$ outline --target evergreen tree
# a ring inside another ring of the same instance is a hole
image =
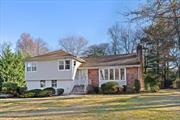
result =
[[[144,64],[145,70],[145,74],[150,74],[150,76],[157,80],[167,80],[169,77],[169,66],[170,62],[174,61],[177,59],[170,55],[170,52],[172,48],[173,50],[175,43],[174,45],[173,38],[174,36],[170,34],[169,34],[172,29],[171,27],[164,27],[167,26],[167,22],[163,19],[160,19],[160,20],[156,22],[157,23],[153,25],[144,30],[146,34],[146,37],[141,41],[145,49],[144,53],[145,57],[145,66]]]
[[[12,82],[16,83],[20,86],[24,86],[25,85],[24,74],[24,63],[23,58],[24,60],[23,54],[22,56],[21,52],[13,53],[10,47],[10,45],[5,46],[2,50],[2,55],[0,57],[0,79],[3,83],[8,82]]]

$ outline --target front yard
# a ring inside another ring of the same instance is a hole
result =
[[[153,120],[180,120],[180,90],[162,90],[158,93],[144,93],[140,94],[122,95],[93,95],[71,96],[48,97],[44,98],[22,98],[0,99],[0,119],[38,119],[36,120],[43,119],[47,119],[70,120],[127,120],[146,120],[144,119]]]

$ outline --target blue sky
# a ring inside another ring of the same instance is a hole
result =
[[[107,34],[107,29],[111,26],[116,22],[118,22],[123,25],[125,25],[127,20],[125,17],[118,13],[118,12],[122,13],[138,8],[138,6],[143,4],[146,0],[86,0],[0,0],[0,43],[6,41],[10,41],[14,47],[21,34],[21,33],[25,32],[30,33],[32,37],[37,38],[41,38],[46,41],[49,45],[51,49],[58,49],[58,39],[71,35],[80,35],[85,37],[89,42],[89,44],[93,44],[105,42],[109,42],[111,40]]]

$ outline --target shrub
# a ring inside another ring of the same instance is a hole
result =
[[[46,90],[50,92],[51,90],[52,94],[55,94],[55,89],[51,87],[46,88],[43,90]]]
[[[176,84],[176,88],[179,88],[180,90],[180,80],[178,81],[177,79]]]
[[[38,97],[46,97],[54,95],[53,94],[53,92],[49,90],[41,90],[38,95]]]
[[[179,88],[180,90],[180,79],[176,79],[174,82],[174,86],[173,84],[174,88]]]
[[[35,97],[35,93],[34,92],[30,92],[28,91],[22,95],[18,96],[21,97],[26,98],[30,98]]]
[[[131,93],[135,93],[135,89],[132,88],[134,87],[127,85],[126,88],[126,93],[131,94]]]
[[[159,80],[155,80],[157,79],[150,77],[152,76],[147,75],[145,78],[145,89],[152,92],[158,92],[160,88],[160,86],[159,88],[160,84]]]
[[[99,87],[98,86],[88,85],[87,89],[87,93],[90,94],[99,93]]]
[[[62,95],[64,93],[64,89],[62,88],[58,88],[57,91],[57,95]]]
[[[136,79],[134,82],[134,88],[137,93],[141,92],[140,91],[141,86],[140,85],[140,81]]]
[[[158,92],[160,88],[159,85],[154,85],[150,87],[151,92]]]
[[[0,92],[2,89],[3,80],[1,76],[0,77]]]
[[[16,83],[10,82],[5,82],[7,83],[3,83],[2,88],[2,92],[8,94],[14,94],[12,95],[16,96],[18,95],[17,88],[18,90],[18,85]]]
[[[123,85],[123,92],[125,93],[127,90],[127,85]]]
[[[35,95],[32,97],[39,97],[39,93],[43,90],[39,89],[33,89],[28,91],[24,94],[29,93],[33,93]]]
[[[102,93],[107,94],[113,94],[118,93],[119,84],[116,82],[108,82],[101,85],[101,87]]]
[[[21,95],[25,94],[25,93],[27,89],[26,87],[18,87],[17,90],[18,94]]]

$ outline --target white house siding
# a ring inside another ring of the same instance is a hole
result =
[[[59,65],[59,60],[43,61],[34,61],[32,62],[36,64],[36,67],[37,71],[33,72],[32,71],[28,72],[26,70],[25,74],[25,78],[27,82],[27,86],[28,90],[35,89],[44,89],[40,87],[40,80],[45,80],[46,82],[46,86],[44,87],[51,87],[51,81],[53,80],[57,80],[57,88],[63,88],[64,90],[64,94],[69,94],[74,86],[74,80],[77,70],[77,69],[81,64],[80,62],[76,61],[76,66],[74,66],[74,59],[70,59],[70,70],[60,70],[58,69]],[[27,69],[27,62],[26,61],[25,66]]]
[[[44,88],[40,87],[40,80],[27,80],[27,86],[28,90],[37,89],[43,89],[48,87],[52,87],[51,84],[52,86],[52,81],[50,80],[45,80],[45,87]],[[63,88],[64,90],[64,94],[68,94],[72,91],[73,85],[73,81],[71,80],[67,80],[61,81],[63,80],[57,80],[57,87],[54,89]]]
[[[59,70],[58,67],[59,63],[58,65],[58,60],[54,60],[50,61],[38,61],[34,63],[36,63],[37,71],[33,72],[27,72],[27,70],[25,76],[26,80],[57,80],[55,79],[67,80],[72,79],[73,70],[72,69],[72,59],[70,63],[71,65],[71,69],[69,70]],[[27,61],[26,64],[27,66]]]

